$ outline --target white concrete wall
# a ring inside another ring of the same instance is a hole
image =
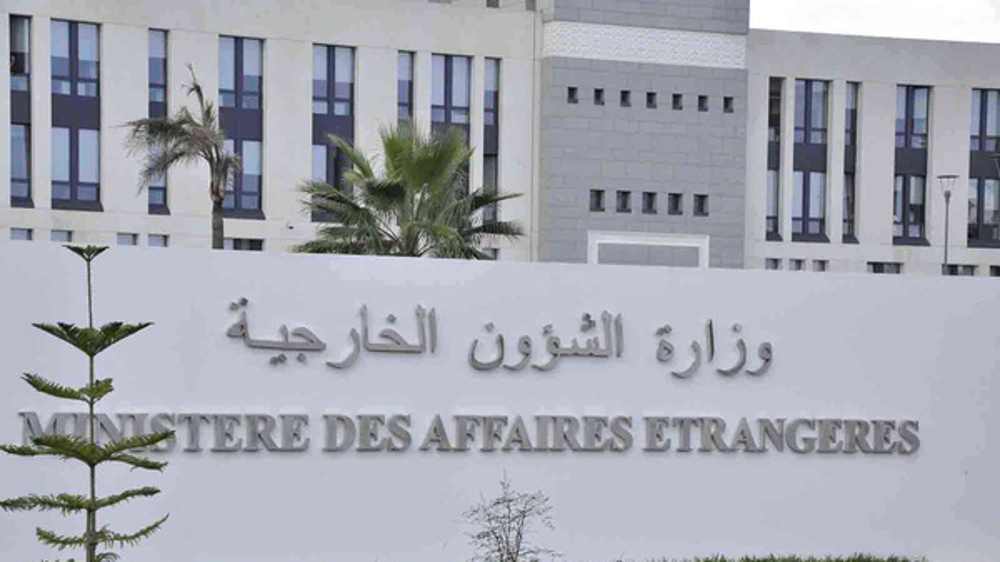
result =
[[[91,0],[69,3],[52,0],[8,0],[3,7],[3,49],[7,49],[7,13],[32,16],[33,190],[35,209],[11,209],[9,201],[9,118],[0,113],[0,238],[9,238],[9,227],[34,228],[36,240],[48,240],[50,229],[72,229],[76,241],[113,243],[117,232],[139,232],[143,244],[148,234],[169,234],[171,246],[207,247],[210,239],[206,170],[203,166],[177,167],[168,178],[169,217],[147,215],[146,195],[135,190],[138,160],[127,156],[121,142],[126,131],[120,125],[147,114],[147,28],[168,29],[168,102],[171,113],[190,101],[181,87],[190,80],[185,64],[192,63],[209,98],[216,101],[218,89],[218,34],[264,39],[264,80],[263,209],[267,220],[226,220],[226,237],[265,238],[265,249],[284,251],[291,245],[309,239],[316,228],[301,205],[298,184],[309,177],[311,162],[311,44],[318,43],[356,47],[355,126],[357,144],[377,155],[379,127],[396,122],[396,51],[416,51],[415,90],[415,120],[427,131],[430,127],[431,53],[472,55],[480,68],[484,56],[502,59],[503,74],[501,122],[501,190],[522,192],[526,196],[504,206],[504,215],[521,220],[529,234],[535,229],[528,208],[536,190],[532,166],[534,21],[536,13],[524,11],[524,2],[504,2],[501,9],[486,9],[483,2],[462,2],[454,5],[400,0],[307,0],[292,7],[274,0],[202,2],[191,0],[160,2],[152,0]],[[102,214],[50,210],[50,155],[49,18],[101,23]],[[503,259],[529,259],[532,242],[528,236],[500,252]],[[483,75],[475,72],[472,93],[475,124],[482,125]],[[0,101],[9,108],[9,72],[5,64],[0,71]],[[471,166],[476,178],[481,177],[482,164],[480,151]]]
[[[762,269],[766,258],[788,259],[827,260],[834,271],[865,271],[869,262],[902,262],[905,273],[940,274],[944,250],[944,197],[935,176],[957,173],[951,204],[949,263],[976,265],[978,275],[989,275],[990,265],[1000,265],[1000,250],[966,247],[971,89],[975,88],[1000,88],[1000,77],[981,61],[995,59],[1000,53],[997,45],[922,41],[811,34],[753,29],[749,35],[748,56],[750,100],[748,132],[746,267]],[[794,117],[794,79],[831,80],[827,225],[829,244],[790,242],[792,181],[791,170]],[[892,242],[893,210],[895,87],[904,84],[932,86],[926,199],[928,247],[894,246]],[[767,123],[768,77],[785,77],[782,118],[782,242],[765,242]],[[856,231],[860,244],[841,243],[845,88],[847,81],[861,82],[856,183],[857,208]]]
[[[543,490],[551,497],[556,528],[531,537],[573,560],[660,560],[696,555],[897,553],[942,562],[994,562],[1000,558],[1000,539],[995,528],[1000,500],[1000,407],[1000,337],[995,327],[999,297],[994,280],[828,274],[778,275],[769,272],[359,258],[115,248],[98,258],[94,275],[96,320],[154,321],[154,325],[97,358],[99,376],[114,377],[116,392],[99,405],[99,412],[309,414],[308,452],[185,452],[179,448],[157,457],[171,463],[163,474],[102,467],[98,482],[101,495],[136,485],[158,485],[163,494],[103,513],[99,523],[129,531],[170,512],[163,531],[122,555],[133,562],[246,562],[360,560],[391,562],[461,561],[471,556],[460,514],[483,495],[492,496],[504,471],[521,491]],[[79,411],[76,407],[39,395],[12,373],[33,372],[76,387],[85,381],[86,361],[76,350],[31,327],[30,322],[85,322],[84,270],[80,259],[54,245],[0,241],[0,358],[0,444],[22,440],[21,412]],[[661,452],[645,452],[641,416],[719,416],[731,424],[742,417],[918,420],[922,447],[913,455],[756,453],[679,451]],[[634,445],[626,452],[479,452],[479,437],[468,452],[418,451],[432,415],[633,415]],[[491,320],[507,339],[507,363],[520,357],[511,342],[525,334],[535,339],[534,363],[546,362],[541,328],[550,323],[566,347],[578,334],[580,314],[622,313],[625,346],[621,358],[564,357],[553,371],[475,372],[466,359],[477,338],[481,357],[491,357],[496,347],[482,325]],[[363,352],[349,370],[337,371],[323,365],[346,354],[361,304],[370,306],[372,330],[382,330],[387,313],[399,315],[396,330],[413,339],[415,305],[435,307],[439,328],[438,351],[421,355]],[[411,414],[414,444],[401,453],[323,452],[322,414]],[[72,463],[0,455],[0,496],[84,490],[86,471]],[[227,306],[238,297],[249,298],[248,327],[253,338],[276,340],[278,325],[306,326],[329,347],[301,362],[272,367],[269,350],[253,349],[224,334],[237,317]],[[82,519],[51,514],[2,514],[0,518],[0,549],[5,560],[47,560],[57,555],[35,542],[35,527],[79,533]],[[773,343],[773,364],[765,375],[723,377],[714,371],[737,361],[731,323],[739,322],[750,353],[747,368],[759,366],[756,350],[764,340]],[[715,320],[717,355],[688,380],[669,375],[690,362],[690,341],[704,341],[708,319]],[[657,362],[657,327],[669,322],[676,356],[666,365]],[[201,445],[212,447],[212,431],[205,427]]]

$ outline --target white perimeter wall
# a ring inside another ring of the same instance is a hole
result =
[[[131,412],[304,413],[311,415],[312,449],[303,453],[169,453],[164,475],[102,470],[100,493],[138,484],[158,484],[164,494],[117,509],[103,521],[131,530],[168,511],[172,518],[157,537],[125,554],[133,562],[245,562],[361,560],[432,562],[465,560],[469,555],[459,514],[483,494],[492,495],[504,470],[522,490],[544,489],[553,500],[556,529],[537,538],[572,560],[636,560],[706,554],[875,552],[924,555],[936,562],[990,562],[1000,559],[1000,487],[1000,409],[996,284],[986,280],[844,275],[776,275],[769,272],[374,259],[117,248],[97,260],[95,305],[99,323],[114,319],[157,323],[98,358],[98,375],[115,377],[118,391],[100,409]],[[627,453],[441,453],[416,450],[432,414],[633,415],[689,416],[919,420],[922,446],[915,456],[643,452],[641,437]],[[70,347],[30,327],[29,322],[86,321],[82,262],[60,247],[0,243],[0,443],[21,441],[20,411],[52,412],[64,406],[34,393],[17,376],[25,371],[80,385],[87,362]],[[274,339],[278,325],[307,326],[330,345],[329,359],[344,352],[361,304],[370,306],[376,328],[392,310],[404,335],[411,334],[413,306],[435,307],[440,328],[439,351],[424,356],[363,353],[353,369],[337,373],[313,357],[307,364],[268,365],[269,353],[224,336],[234,317],[227,304],[241,296],[249,298],[253,337]],[[581,312],[623,314],[625,345],[622,359],[565,358],[555,371],[477,373],[465,362],[470,344],[491,320],[510,343],[523,333],[535,337],[537,362],[541,362],[541,326],[551,323],[564,340],[576,336]],[[414,446],[402,453],[323,453],[320,417],[328,413],[407,413],[413,416]],[[64,462],[0,457],[0,498],[31,492],[84,491],[84,469]],[[33,541],[36,525],[75,533],[82,520],[35,514],[0,514],[0,551],[6,561],[55,557]],[[717,361],[687,381],[674,378],[655,360],[657,327],[670,322],[677,353],[673,369],[687,365],[690,340],[702,339],[709,318],[717,326]],[[751,350],[764,340],[774,343],[773,368],[763,377],[720,377],[712,369],[730,364],[736,354],[727,326],[739,321]]]

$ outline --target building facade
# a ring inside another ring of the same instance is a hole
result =
[[[9,0],[3,6],[0,48],[12,63],[0,76],[0,154],[0,225],[12,239],[207,248],[211,236],[205,167],[180,165],[145,191],[136,190],[140,159],[124,147],[128,121],[171,113],[192,101],[185,93],[191,63],[209,98],[218,104],[228,147],[245,161],[225,200],[227,248],[282,251],[311,238],[325,217],[310,215],[297,188],[311,178],[336,184],[346,165],[325,139],[334,133],[377,155],[381,127],[409,118],[425,131],[459,126],[476,149],[469,167],[471,185],[524,194],[501,207],[502,218],[520,221],[527,233],[519,242],[497,244],[498,259],[808,270],[939,273],[945,260],[945,226],[948,222],[949,274],[1000,274],[1000,176],[990,154],[997,151],[999,82],[981,62],[1000,54],[996,45],[865,38],[749,29],[749,0],[453,0],[311,0],[290,6],[274,0],[217,3],[92,0],[70,3]],[[944,187],[952,193],[946,222]]]

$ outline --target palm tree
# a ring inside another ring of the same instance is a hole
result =
[[[144,156],[139,178],[139,189],[146,189],[152,181],[164,176],[173,165],[179,163],[189,165],[200,160],[207,164],[210,172],[209,193],[212,203],[212,248],[221,250],[224,244],[223,205],[226,187],[231,179],[241,168],[240,157],[225,150],[225,134],[220,125],[215,105],[206,99],[190,63],[191,83],[185,86],[186,94],[195,96],[198,103],[197,114],[193,114],[187,107],[182,108],[172,117],[140,119],[127,124],[130,130],[126,139],[126,145],[130,154],[140,153]]]
[[[309,198],[305,203],[310,210],[328,215],[334,221],[319,229],[317,238],[296,247],[296,251],[310,253],[363,254],[470,259],[492,259],[482,248],[483,243],[494,238],[515,239],[523,234],[517,222],[482,219],[483,212],[497,208],[501,202],[520,196],[516,193],[501,194],[480,189],[468,191],[466,166],[474,150],[467,147],[464,134],[456,128],[432,137],[423,134],[412,125],[405,123],[384,129],[380,132],[385,172],[376,176],[371,160],[345,140],[331,135],[330,140],[354,167],[342,175],[349,188],[343,189],[321,182],[306,182],[301,189]]]

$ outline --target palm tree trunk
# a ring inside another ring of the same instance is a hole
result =
[[[224,245],[224,234],[223,211],[222,200],[213,201],[211,220],[212,230],[212,249],[223,249]]]

